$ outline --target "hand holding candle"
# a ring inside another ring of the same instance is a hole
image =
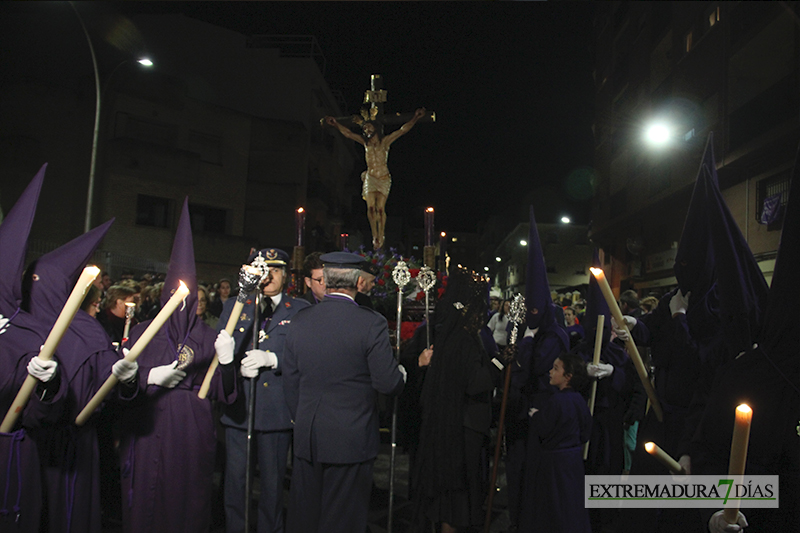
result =
[[[663,422],[663,413],[660,404],[650,381],[648,373],[644,366],[640,355],[632,337],[629,333],[628,339],[625,343],[626,349],[635,367],[649,399],[658,420]],[[607,303],[613,318],[621,328],[628,329],[620,309],[602,269],[592,267],[590,270],[595,277]]]
[[[59,315],[38,355],[40,359],[47,361],[51,359],[58,345],[61,341],[85,297],[86,292],[101,270],[93,265],[84,269]],[[29,375],[25,381],[0,426],[0,432],[7,433],[11,431],[34,390],[38,380]]]
[[[151,322],[125,357],[127,361],[134,362],[166,322],[171,315],[184,300],[189,293],[189,288],[181,281],[179,286],[169,300]],[[82,426],[99,406],[119,381],[115,375],[111,374],[97,392],[78,415],[75,422],[77,426]]]
[[[656,444],[652,442],[647,442],[644,446],[646,451],[653,456],[673,473],[677,475],[686,475],[686,473],[682,466]]]
[[[747,404],[741,404],[736,409],[729,463],[728,476],[734,478],[734,483],[741,483],[741,478],[744,474],[746,465],[746,461],[752,417],[752,410]],[[724,515],[725,520],[730,524],[737,524],[739,505],[739,499],[729,499],[727,504],[725,504]]]

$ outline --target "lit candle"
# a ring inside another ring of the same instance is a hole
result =
[[[296,210],[296,247],[304,246],[305,217],[305,211],[303,207],[301,207]]]
[[[646,451],[653,456],[673,473],[680,475],[685,475],[686,473],[682,466],[669,455],[665,452],[659,446],[652,442],[647,442],[644,446]]]
[[[628,332],[628,339],[625,343],[626,349],[635,367],[652,406],[659,421],[663,421],[663,413],[661,407],[651,383],[647,372],[642,361],[641,357],[624,320],[623,316],[602,269],[591,267],[590,270],[596,279],[610,310],[612,316],[619,326]]]
[[[144,349],[163,326],[171,315],[184,300],[190,291],[181,280],[180,284],[171,297],[151,322],[125,357],[125,359],[131,362],[135,361]],[[90,416],[100,405],[105,398],[118,383],[118,379],[112,373],[76,418],[76,426],[83,426]]]
[[[428,207],[424,214],[424,227],[425,231],[424,238],[424,246],[433,246],[434,236],[434,207]]]
[[[741,483],[745,471],[746,461],[752,417],[752,410],[747,404],[741,404],[736,409],[729,463],[728,476],[734,478],[734,483]],[[724,518],[729,524],[733,524],[737,522],[739,506],[739,500],[729,498],[724,510]]]
[[[84,269],[60,313],[38,355],[42,360],[50,360],[77,312],[85,297],[86,292],[101,270],[93,265]],[[9,433],[12,429],[38,383],[37,379],[29,375],[25,380],[9,410],[0,426],[0,432]]]
[[[597,326],[593,357],[593,364],[598,365],[600,360],[600,356],[602,348],[602,344],[605,315],[600,314],[597,318]],[[596,399],[597,384],[597,380],[593,380],[591,385],[590,396],[588,402],[588,407],[592,416]],[[583,459],[586,460],[588,455],[589,440],[584,444]]]

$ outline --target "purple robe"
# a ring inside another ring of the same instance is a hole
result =
[[[197,533],[209,530],[211,521],[212,476],[214,468],[216,441],[211,399],[228,404],[235,400],[236,390],[226,396],[222,384],[222,371],[217,368],[207,399],[199,400],[197,393],[214,356],[215,331],[198,319],[185,340],[170,338],[169,328],[165,326],[156,335],[139,357],[139,397],[122,416],[121,458],[124,531],[134,533],[142,532]],[[173,390],[147,384],[148,374],[153,367],[170,364],[176,360],[176,346],[184,342],[195,358],[185,369],[187,375]],[[149,324],[149,320],[136,326],[131,333],[128,347],[133,346]]]
[[[552,395],[539,412],[535,413],[530,421],[530,438],[539,440],[540,447],[537,456],[528,464],[526,490],[519,531],[530,532],[539,531],[549,533],[591,533],[588,511],[584,507],[584,468],[582,456],[582,444],[588,440],[592,424],[592,418],[585,399],[578,393],[568,388]]]
[[[53,397],[42,401],[36,393],[31,396],[21,418],[21,427],[10,433],[0,433],[0,531],[37,531],[40,523],[42,504],[42,482],[38,446],[30,433],[59,415],[65,396],[66,387],[60,386]],[[31,358],[38,354],[44,339],[40,333],[47,328],[39,325],[29,314],[19,311],[0,335],[0,409],[3,415],[7,412],[27,375],[27,365]]]
[[[56,351],[68,386],[67,397],[63,413],[58,423],[33,434],[39,442],[46,482],[48,502],[48,520],[50,532],[101,532],[100,476],[99,453],[95,420],[91,418],[83,427],[76,427],[73,421],[110,375],[112,366],[119,358],[101,325],[84,311],[79,310]]]

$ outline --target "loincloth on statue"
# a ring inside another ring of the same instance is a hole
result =
[[[386,175],[378,177],[371,175],[368,171],[364,171],[361,175],[363,185],[362,188],[362,197],[365,201],[369,193],[377,192],[382,194],[386,197],[388,197],[391,186],[391,175],[387,173]]]

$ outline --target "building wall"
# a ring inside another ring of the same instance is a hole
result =
[[[779,242],[780,222],[767,227],[757,222],[765,195],[782,188],[788,190],[788,175],[800,137],[800,60],[796,5],[744,2],[609,2],[598,8],[595,77],[597,83],[595,137],[595,164],[600,177],[593,213],[592,240],[614,259],[608,262],[618,289],[636,288],[642,291],[675,284],[670,262],[682,231],[692,189],[709,132],[714,132],[714,148],[722,193],[767,276]],[[643,142],[644,127],[655,118],[668,120],[673,126],[673,143],[657,151]]]

